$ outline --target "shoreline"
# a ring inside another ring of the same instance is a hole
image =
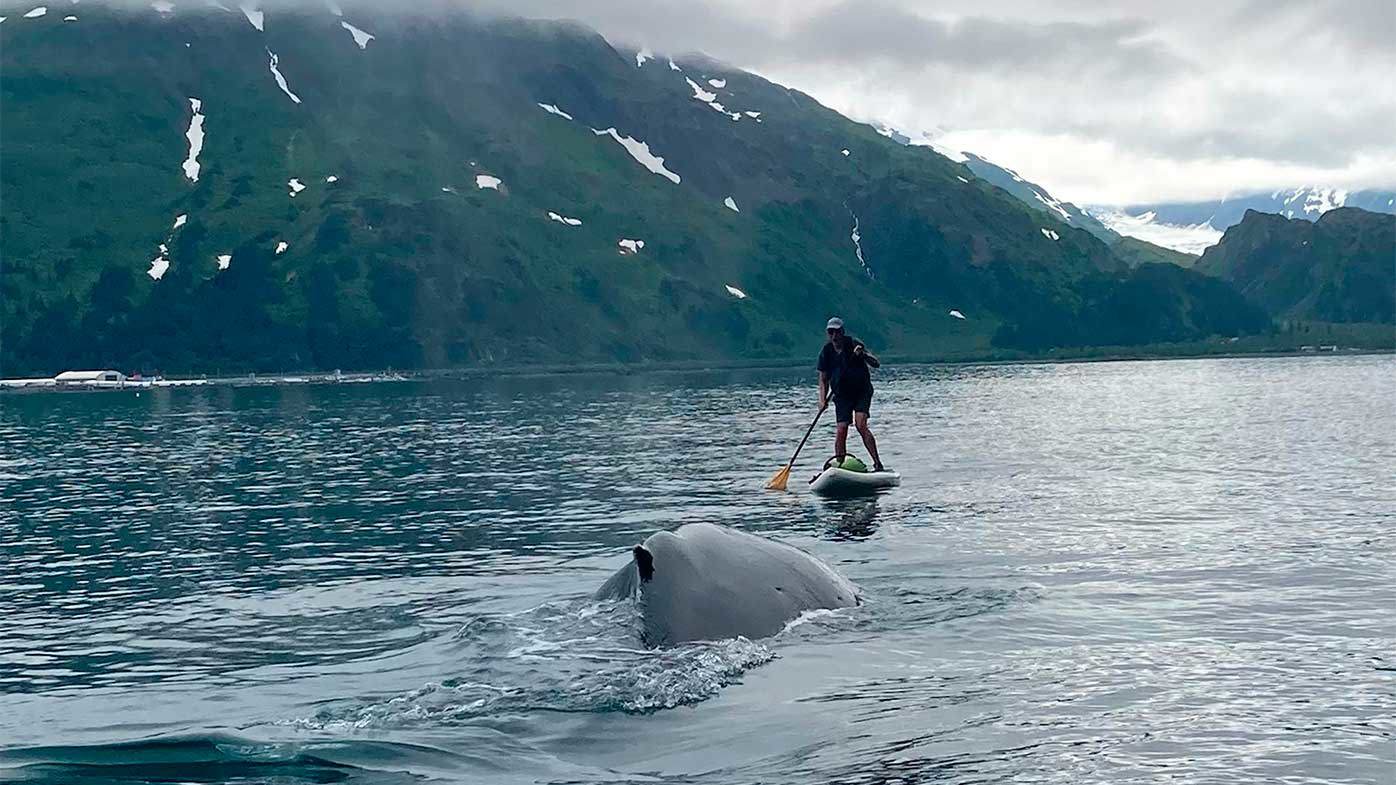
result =
[[[247,388],[337,384],[361,384],[465,380],[486,377],[510,378],[701,373],[780,370],[811,365],[805,358],[767,358],[749,361],[679,361],[656,363],[531,364],[354,373],[314,372],[205,377],[186,377],[95,385],[79,384],[61,385],[39,378],[24,386],[0,385],[0,396],[51,393],[91,393],[215,387]],[[1348,348],[1336,350],[1252,350],[1172,353],[1141,350],[1106,353],[1063,352],[1061,356],[1039,355],[1019,357],[969,356],[882,355],[885,364],[909,366],[991,366],[1187,360],[1396,355],[1396,348]]]

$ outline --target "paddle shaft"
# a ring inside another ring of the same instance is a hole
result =
[[[824,402],[825,405],[818,411],[787,465],[786,469],[787,473],[792,469],[794,464],[807,441],[833,396],[831,390]]]

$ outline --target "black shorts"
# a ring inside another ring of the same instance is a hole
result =
[[[836,422],[847,424],[852,422],[852,414],[856,412],[868,414],[874,390],[870,384],[864,389],[850,393],[836,392],[834,401],[836,414]]]

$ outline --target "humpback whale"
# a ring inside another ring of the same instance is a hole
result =
[[[860,601],[855,587],[823,562],[793,546],[714,524],[696,523],[653,534],[632,549],[632,559],[602,585],[593,596],[597,599],[637,599],[643,619],[642,640],[649,647],[662,647],[695,640],[715,640],[742,636],[754,639],[773,635],[803,611],[854,606]]]

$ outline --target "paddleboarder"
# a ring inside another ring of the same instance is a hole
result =
[[[817,365],[819,376],[819,412],[827,408],[831,390],[836,413],[835,456],[841,463],[846,454],[847,433],[850,423],[856,428],[874,464],[873,470],[877,472],[885,471],[878,452],[874,435],[868,424],[870,406],[874,390],[871,381],[870,368],[881,367],[878,358],[869,352],[861,341],[846,334],[843,320],[836,316],[828,320],[826,327],[827,340],[820,353]]]

